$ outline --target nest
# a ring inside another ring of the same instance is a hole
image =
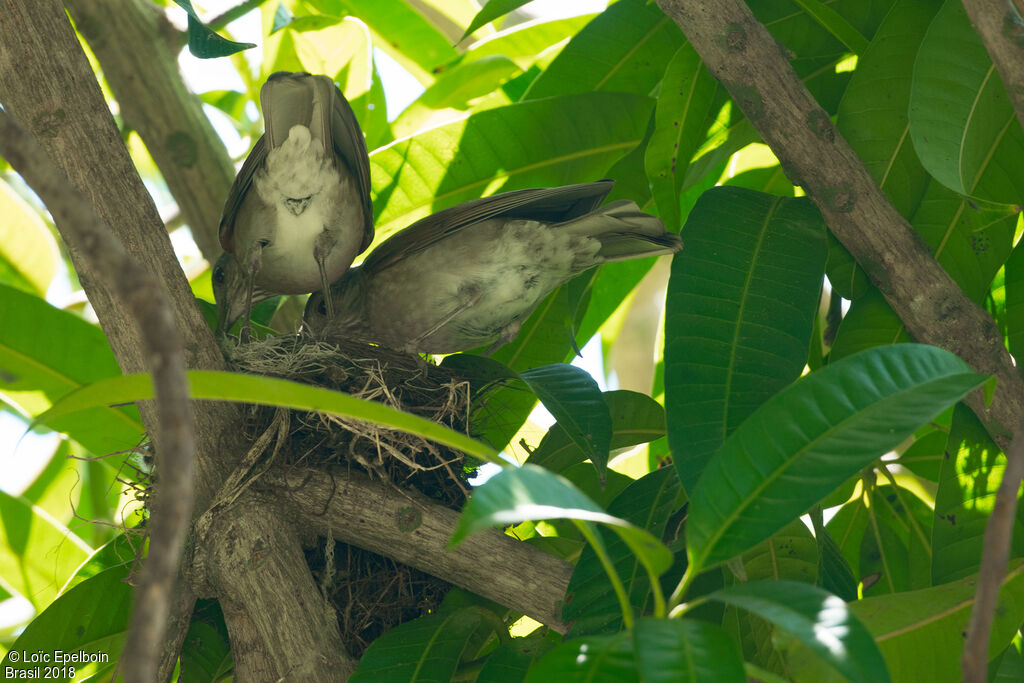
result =
[[[460,452],[416,436],[354,419],[253,405],[246,415],[245,434],[254,443],[247,458],[277,465],[313,467],[349,467],[399,487],[409,487],[454,509],[460,509],[468,494],[467,480],[473,473]],[[469,384],[446,368],[426,363],[421,358],[359,343],[326,343],[292,335],[269,337],[230,349],[230,364],[238,371],[287,379],[334,389],[409,412],[463,433],[469,433]],[[359,657],[371,641],[390,628],[435,609],[451,587],[447,582],[370,552],[326,538],[305,553],[311,570],[337,613],[345,647],[354,656]]]

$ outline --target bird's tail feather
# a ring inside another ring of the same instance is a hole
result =
[[[679,235],[667,232],[661,220],[641,211],[634,201],[620,200],[608,204],[590,213],[557,226],[578,235],[599,239],[601,246],[598,256],[603,262],[621,261],[658,255],[675,253],[683,247]]]
[[[277,72],[268,79],[261,90],[261,106],[265,122],[266,139],[270,150],[275,149],[286,141],[293,126],[302,125],[309,128],[313,138],[327,149],[331,147],[331,120],[335,87],[330,78],[299,72],[295,73]]]

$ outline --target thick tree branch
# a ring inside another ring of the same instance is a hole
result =
[[[328,527],[335,539],[385,556],[443,579],[533,618],[560,632],[565,632],[567,626],[561,619],[561,606],[572,571],[572,565],[495,530],[475,534],[453,548],[447,546],[460,514],[415,492],[373,481],[361,473],[343,470],[326,473],[314,469],[294,469],[274,470],[261,477],[260,485],[277,493],[302,527],[326,532]]]
[[[200,100],[187,89],[180,75],[176,59],[166,41],[167,19],[149,0],[110,0],[102,4],[87,0],[65,0],[64,4],[96,56],[127,124],[138,132],[161,172],[204,257],[212,264],[221,252],[218,236],[218,226],[224,202],[235,174],[224,145],[204,113]]]
[[[0,110],[0,153],[35,191],[64,230],[74,234],[84,256],[102,271],[119,274],[112,284],[118,296],[132,313],[151,366],[161,438],[159,469],[160,481],[148,528],[151,549],[138,579],[132,618],[121,669],[127,680],[147,681],[156,679],[156,660],[163,642],[172,589],[177,578],[185,535],[191,521],[193,456],[195,443],[181,340],[164,290],[158,280],[129,255],[88,204],[47,157],[36,141],[7,113]]]
[[[831,230],[860,263],[916,340],[948,349],[961,357],[979,372],[997,376],[998,383],[991,407],[987,407],[979,390],[966,400],[999,445],[1006,450],[1013,429],[1024,419],[1024,385],[991,317],[970,301],[930,254],[926,245],[887,200],[866,169],[795,74],[771,36],[741,0],[658,0],[661,7],[679,25],[712,72],[724,85],[764,139],[770,145],[794,184],[801,185],[818,205]],[[1008,462],[986,538],[979,597],[972,619],[972,653],[981,648],[980,656],[965,652],[965,660],[981,657],[976,681],[985,681],[988,635],[994,601],[1005,571],[1017,491],[1024,466],[1024,448],[1018,446],[1008,452]],[[1018,102],[1022,94],[1017,90],[1012,97]],[[1013,73],[1021,64],[1018,56]]]
[[[250,490],[243,493],[233,502],[209,516],[210,525],[197,544],[193,565],[195,582],[202,594],[218,598],[228,626],[235,666],[235,679],[243,681],[345,681],[355,668],[355,662],[343,649],[336,615],[317,587],[305,562],[297,530],[284,519],[278,492],[260,496]]]
[[[1024,19],[1017,8],[1007,0],[962,0],[973,27],[979,33],[1007,91],[1020,123],[1024,128]]]

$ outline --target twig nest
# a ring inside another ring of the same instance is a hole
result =
[[[315,467],[344,466],[364,471],[398,487],[410,487],[458,510],[468,496],[467,478],[473,474],[461,453],[418,436],[372,424],[356,418],[254,405],[246,415],[244,432],[255,448],[245,458],[255,472],[270,464]],[[269,337],[229,349],[229,364],[237,371],[281,378],[341,391],[353,396],[383,403],[468,434],[470,384],[448,369],[428,363],[418,357],[360,343],[328,343],[297,335]],[[446,582],[373,553],[322,538],[306,555],[310,568],[337,613],[344,641],[351,654],[358,657],[372,640],[395,625],[421,615],[436,607],[451,587]]]

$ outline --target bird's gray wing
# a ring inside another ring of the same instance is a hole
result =
[[[234,253],[235,221],[242,203],[251,187],[256,169],[260,167],[266,158],[267,152],[265,136],[261,136],[256,142],[235,178],[225,202],[219,227],[219,238],[223,251]]]
[[[435,213],[398,232],[375,249],[363,263],[363,269],[380,272],[409,255],[423,250],[441,240],[482,221],[494,218],[525,218],[554,223],[570,220],[597,209],[614,186],[614,180],[602,180],[596,182],[556,187],[518,190],[470,201]]]
[[[331,119],[331,130],[335,154],[341,158],[355,178],[362,206],[364,219],[364,234],[360,252],[364,250],[372,243],[374,235],[374,220],[371,196],[371,181],[368,154],[364,137],[355,114],[347,100],[339,89],[331,84],[333,91],[333,103]]]

